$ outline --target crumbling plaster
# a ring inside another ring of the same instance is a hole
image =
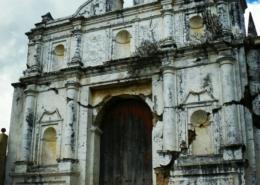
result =
[[[246,101],[248,88],[254,85],[249,83],[246,61],[252,59],[245,57],[246,53],[243,43],[244,34],[242,14],[244,4],[236,2],[215,1],[163,1],[148,1],[130,8],[105,13],[105,5],[97,1],[89,1],[84,4],[70,17],[54,20],[49,16],[28,33],[29,41],[27,68],[19,83],[15,84],[9,147],[10,154],[7,159],[6,185],[13,184],[86,184],[99,185],[100,139],[102,132],[97,121],[102,114],[102,108],[114,97],[133,97],[142,99],[150,108],[153,114],[153,125],[152,138],[153,184],[208,184],[231,185],[240,184],[253,185],[256,181],[256,174],[259,170],[257,153],[259,143],[254,141],[259,135],[253,124],[252,111]],[[41,165],[41,149],[44,131],[52,126],[56,131],[57,163],[53,165]],[[126,58],[115,58],[115,51],[116,34],[123,30],[129,32],[131,56]],[[202,40],[195,38],[190,32],[189,20],[195,16],[206,16],[201,34],[205,34]],[[195,111],[205,111],[208,116],[207,124],[196,128],[191,118]],[[64,59],[57,68],[53,66],[53,56],[54,48],[61,43],[64,47]],[[143,50],[147,49],[142,44],[145,40],[157,47],[152,56],[135,56],[139,47]],[[221,22],[224,35],[216,35],[219,30],[213,26]],[[255,102],[254,112],[258,110]],[[209,12],[205,12],[206,7]],[[206,139],[207,143],[202,142]]]

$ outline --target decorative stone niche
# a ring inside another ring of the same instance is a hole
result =
[[[44,165],[49,165],[56,164],[57,154],[57,137],[56,130],[52,127],[48,127],[50,128],[45,129],[42,139],[41,154],[41,164]]]
[[[197,15],[192,17],[191,17],[189,21],[189,25],[191,29],[195,29],[194,30],[203,28],[203,18],[201,16]]]
[[[192,154],[195,155],[207,155],[212,154],[214,153],[213,142],[212,140],[213,136],[211,132],[210,125],[210,113],[207,112],[203,110],[197,110],[193,112],[190,118],[191,125],[192,127],[192,131],[190,131],[190,134],[193,130],[193,136],[189,135],[189,140],[191,141],[192,147]]]
[[[116,59],[130,57],[131,53],[131,39],[132,37],[130,33],[126,30],[121,30],[116,34],[114,44],[114,58]]]
[[[61,155],[61,126],[60,126],[63,120],[57,108],[56,110],[50,111],[45,110],[39,120],[38,129],[39,130],[35,133],[35,137],[39,137],[39,141],[35,143],[35,152],[36,156],[35,157],[37,161],[37,164],[40,165],[44,166],[53,165],[57,164],[57,159],[60,159]]]
[[[64,65],[65,53],[65,48],[64,44],[58,44],[54,46],[53,50],[53,54],[52,69],[54,71],[59,69]]]
[[[188,31],[189,35],[189,40],[194,40],[201,41],[201,39],[203,39],[205,33],[204,30],[205,30],[204,28],[204,24],[203,17],[201,15],[197,14],[198,15],[190,15],[188,19],[189,33]]]

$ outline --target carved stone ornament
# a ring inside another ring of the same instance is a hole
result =
[[[173,157],[171,153],[164,152],[162,151],[163,152],[158,152],[160,156],[160,165],[163,166],[168,166],[171,162],[173,158]]]
[[[195,91],[190,91],[182,103],[183,105],[185,104],[189,104],[203,102],[214,102],[218,100],[212,95],[214,94],[210,93],[207,89],[197,92]]]
[[[75,52],[70,63],[67,65],[72,66],[76,66],[74,65],[82,66],[83,64],[82,65],[81,50],[81,46],[82,34],[80,29],[75,29],[73,33],[76,40],[76,45]]]
[[[89,17],[102,14],[103,13],[105,13],[105,2],[107,1],[99,0],[89,0],[86,2],[81,6],[79,8],[74,15],[74,17],[82,16],[87,17]]]
[[[59,109],[57,109],[53,111],[49,111],[45,110],[39,120],[40,123],[50,122],[61,121],[62,119],[62,118],[58,110]]]

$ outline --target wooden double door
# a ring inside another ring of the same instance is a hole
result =
[[[103,133],[101,137],[100,160],[100,185],[152,185],[152,145],[151,141],[152,123],[152,114],[148,106],[142,101],[134,99],[123,99],[121,100],[115,101],[108,106],[103,117],[101,127]]]

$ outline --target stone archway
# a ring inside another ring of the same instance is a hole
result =
[[[103,133],[101,137],[100,150],[100,185],[152,185],[152,143],[151,139],[152,129],[152,114],[148,106],[142,101],[138,99],[128,98],[120,98],[107,104],[100,126]]]

